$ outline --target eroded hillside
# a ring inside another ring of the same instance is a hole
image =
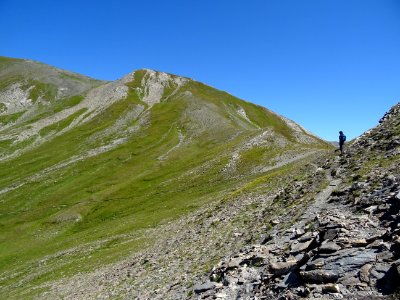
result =
[[[30,61],[1,58],[0,65],[0,225],[2,229],[0,251],[0,278],[2,294],[12,298],[84,298],[99,296],[145,297],[151,287],[161,283],[159,293],[154,288],[150,295],[187,295],[193,282],[222,255],[228,255],[250,238],[244,232],[250,228],[252,213],[259,210],[257,202],[265,208],[265,214],[277,215],[285,211],[285,202],[268,202],[271,195],[292,180],[302,181],[309,172],[316,174],[315,166],[306,163],[321,155],[331,147],[296,124],[268,110],[190,79],[151,70],[138,70],[114,82],[104,82]],[[316,175],[316,182],[296,195],[310,199],[326,181],[324,177]],[[182,265],[187,265],[184,281],[179,270]],[[139,263],[138,269],[129,269],[133,262]],[[167,290],[171,284],[177,289]],[[230,236],[230,242],[223,241]]]

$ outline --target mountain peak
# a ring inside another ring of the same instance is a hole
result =
[[[113,82],[101,82],[43,65],[19,60],[0,68],[0,222],[3,242],[8,246],[0,250],[0,273],[5,274],[0,281],[3,295],[13,295],[17,298],[28,298],[35,293],[43,293],[36,285],[39,280],[49,287],[57,285],[69,291],[69,285],[55,283],[66,276],[84,274],[98,268],[105,261],[113,263],[137,251],[145,251],[154,241],[162,240],[171,244],[168,235],[183,229],[190,229],[186,236],[195,237],[193,224],[211,223],[209,233],[222,229],[235,230],[238,223],[249,224],[239,210],[255,208],[246,193],[254,193],[261,202],[271,198],[264,192],[284,190],[284,183],[292,178],[303,180],[303,168],[315,168],[308,162],[332,149],[330,145],[310,134],[300,126],[263,107],[244,101],[229,94],[188,78],[147,69],[137,70]],[[231,208],[211,222],[202,210],[220,211],[218,205]],[[195,221],[188,226],[183,222],[193,217]],[[207,255],[196,255],[194,262]],[[169,223],[178,227],[168,230]],[[219,226],[219,221],[226,222],[226,226]],[[86,293],[82,298],[94,298]],[[52,290],[47,298],[54,298]]]

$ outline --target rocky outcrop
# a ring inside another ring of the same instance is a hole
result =
[[[298,299],[302,298],[345,299],[377,298],[397,297],[400,290],[400,147],[399,135],[400,131],[400,104],[396,104],[380,121],[380,125],[366,133],[350,145],[343,157],[334,157],[318,162],[328,176],[332,176],[331,183],[334,189],[329,186],[317,195],[313,204],[288,229],[287,225],[275,221],[273,230],[269,232],[270,239],[261,239],[259,244],[245,247],[238,254],[225,258],[210,272],[208,281],[214,283],[213,287],[203,291],[195,290],[196,297],[200,299]]]

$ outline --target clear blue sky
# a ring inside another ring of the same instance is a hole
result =
[[[336,140],[338,131],[343,130],[350,139],[376,125],[379,118],[400,99],[400,0],[276,0],[239,1],[231,0],[169,0],[138,1],[120,0],[70,0],[66,1],[44,0],[0,0],[0,55],[21,58],[28,58],[100,79],[114,80],[138,68],[150,68],[189,77],[226,91],[243,99],[262,105],[297,122],[318,135],[328,140]]]

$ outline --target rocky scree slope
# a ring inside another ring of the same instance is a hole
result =
[[[290,223],[279,218],[272,222],[273,229],[267,232],[258,243],[247,245],[235,254],[220,261],[209,274],[208,280],[199,281],[194,287],[192,298],[199,299],[384,299],[398,299],[400,290],[400,103],[395,106],[379,121],[379,125],[353,141],[346,150],[344,156],[330,157],[317,161],[321,171],[326,173],[330,183],[325,189],[321,191],[298,218]],[[295,192],[295,184],[287,190]]]
[[[244,207],[264,205],[265,190],[279,189],[285,181],[281,176],[292,177],[305,162],[331,148],[327,144],[294,123],[264,108],[236,98],[231,95],[190,79],[151,70],[137,70],[114,82],[99,81],[31,61],[1,58],[0,63],[0,284],[1,294],[10,298],[76,297],[78,289],[82,298],[100,295],[135,295],[125,289],[126,275],[114,270],[133,257],[166,257],[167,261],[154,261],[155,270],[173,258],[164,252],[168,244],[171,253],[179,252],[179,244],[169,244],[169,240],[180,240],[193,257],[182,256],[181,263],[195,262],[187,272],[185,285],[165,290],[172,278],[163,277],[166,281],[160,289],[166,295],[189,292],[193,280],[202,272],[197,266],[206,265],[238,248],[246,238],[236,230],[246,217]],[[214,242],[222,237],[225,229],[234,234],[232,240],[209,256],[195,247],[192,240],[202,218],[215,216],[209,209],[220,205],[232,218],[222,219],[226,227],[216,229],[214,239],[208,239],[209,229],[197,236],[204,242],[204,249],[211,249]],[[143,275],[130,279],[138,294],[148,291],[147,287],[157,285],[152,268],[145,264]],[[86,285],[79,289],[75,281],[83,273],[85,281],[93,283],[93,290]],[[188,223],[186,238],[182,240],[175,234]],[[258,196],[244,198],[250,192]]]

